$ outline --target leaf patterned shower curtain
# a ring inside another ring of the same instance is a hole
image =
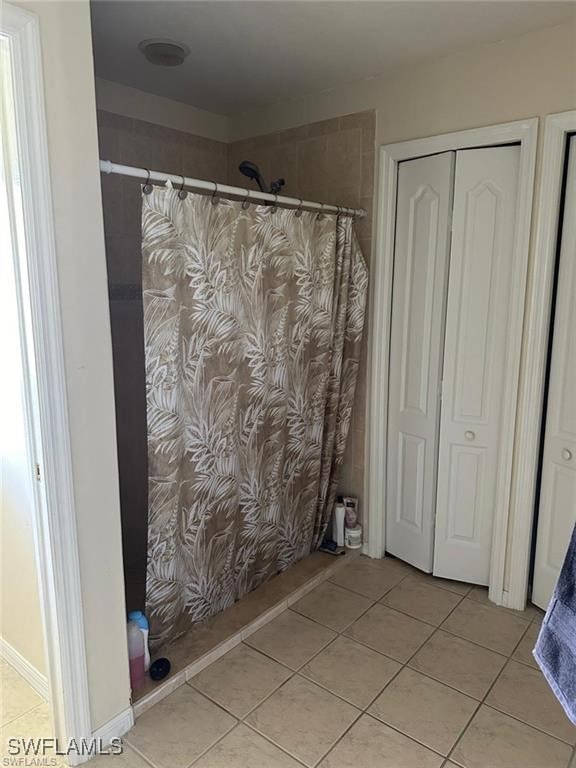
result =
[[[183,201],[172,188],[156,188],[143,198],[143,288],[147,402],[149,478],[147,606],[154,646],[175,638],[197,621],[223,610],[249,591],[315,549],[321,541],[331,514],[349,423],[358,368],[367,290],[367,270],[349,218],[258,206],[223,199],[215,206],[210,197],[190,193]]]

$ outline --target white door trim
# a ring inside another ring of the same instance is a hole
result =
[[[519,389],[516,440],[518,446],[510,509],[510,524],[509,587],[510,607],[519,608],[521,603],[512,600],[513,596],[525,595],[527,591],[534,509],[536,501],[536,485],[541,435],[542,411],[547,361],[552,290],[555,266],[567,134],[576,132],[576,110],[546,116],[541,164],[542,171],[536,218],[535,243],[530,282],[527,293],[523,346],[522,375]]]
[[[369,391],[367,401],[367,454],[369,458],[367,469],[367,505],[369,525],[368,555],[381,558],[385,553],[386,444],[387,428],[388,374],[392,289],[397,167],[399,162],[434,153],[501,144],[520,143],[519,193],[517,208],[517,234],[514,257],[514,273],[516,277],[511,298],[511,315],[514,319],[509,328],[509,347],[513,354],[510,364],[519,369],[522,338],[522,320],[527,272],[536,152],[538,119],[525,120],[387,145],[380,146],[376,254],[372,280],[372,304]],[[502,482],[497,489],[498,511],[495,517],[490,582],[490,599],[499,604],[507,604],[509,600],[524,601],[527,594],[518,596],[505,591],[504,576],[506,558],[510,485]],[[511,434],[515,422],[517,390],[517,380],[514,386],[508,386],[504,399],[502,434]],[[503,459],[501,477],[510,476],[514,443],[510,441],[502,453]]]
[[[33,358],[25,361],[25,375],[35,461],[39,465],[41,481],[34,481],[35,509],[34,526],[45,637],[48,686],[56,734],[61,739],[90,739],[92,734],[89,699],[77,534],[59,293],[45,111],[39,22],[35,14],[6,3],[3,8],[0,30],[10,41],[16,117],[16,127],[22,177],[21,182],[29,291],[25,297],[30,309]]]

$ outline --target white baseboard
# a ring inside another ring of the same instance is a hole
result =
[[[4,658],[36,691],[43,699],[48,700],[48,682],[46,676],[42,674],[9,643],[4,638],[0,637],[0,657]]]
[[[134,713],[132,707],[128,707],[102,726],[94,731],[92,735],[94,739],[101,740],[102,745],[108,746],[113,738],[121,738],[131,729],[134,724]]]

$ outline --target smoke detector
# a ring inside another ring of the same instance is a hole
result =
[[[181,65],[190,53],[190,49],[184,44],[165,39],[148,39],[140,42],[138,47],[148,61],[153,64],[158,66],[173,67]]]

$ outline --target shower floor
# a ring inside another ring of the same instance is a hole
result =
[[[344,555],[334,556],[323,553],[315,553],[301,560],[245,596],[228,609],[205,621],[197,623],[191,630],[175,641],[160,648],[151,658],[167,657],[171,663],[171,675],[159,684],[148,678],[145,685],[133,693],[133,703],[136,717],[149,707],[166,696],[209,663],[214,661],[283,611],[291,604],[326,579],[347,562],[359,556],[359,552],[348,550]]]
[[[530,656],[543,614],[534,605],[521,612],[496,607],[488,602],[486,589],[429,577],[392,558],[377,560],[350,558],[340,569],[281,613],[142,715],[125,738],[125,754],[114,761],[114,768],[290,768],[451,768],[567,768],[573,758],[576,734]],[[97,758],[104,768],[109,758]]]

